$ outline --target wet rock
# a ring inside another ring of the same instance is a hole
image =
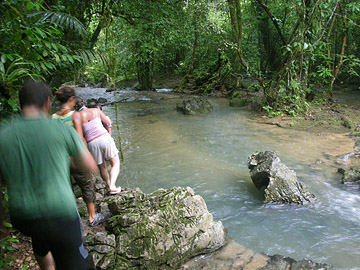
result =
[[[282,256],[280,255],[274,255],[269,257],[269,259],[268,264],[264,267],[260,269],[263,270],[280,270],[284,269],[299,270],[334,270],[335,268],[329,265],[325,264],[317,263],[313,262],[310,260],[303,260],[297,261],[291,258]]]
[[[355,142],[355,143],[354,147],[355,151],[360,151],[360,139],[357,139]]]
[[[193,99],[185,100],[181,103],[177,103],[176,108],[178,109],[177,110],[181,111],[185,114],[191,115],[208,113],[213,111],[213,107],[206,97],[194,97]]]
[[[102,197],[106,196],[104,195],[109,192],[108,188],[105,182],[101,177],[97,176],[95,178],[94,185],[96,192],[97,193],[101,195]]]
[[[351,183],[356,182],[360,180],[360,166],[353,166],[348,169],[340,168],[338,170],[339,173],[343,175],[342,179],[342,183],[344,184],[347,183]]]
[[[99,98],[98,98],[97,102],[103,104],[101,103],[106,103],[107,101],[107,99],[101,97]]]
[[[310,192],[303,184],[297,181],[296,173],[285,165],[281,163],[275,152],[271,151],[264,152],[257,152],[248,158],[248,167],[250,170],[252,181],[259,190],[265,187],[264,191],[265,199],[264,203],[274,202],[279,203],[291,203],[302,204],[313,203],[315,200],[315,195]]]
[[[100,104],[98,105],[102,105],[107,102],[107,99],[101,97],[97,99],[96,98],[92,98],[87,100],[86,101],[88,107],[95,107],[93,106]]]
[[[82,191],[80,187],[80,186],[75,183],[73,184],[72,185],[72,189],[75,196],[77,198],[82,196]]]
[[[78,197],[76,200],[77,205],[78,207],[78,211],[81,217],[83,218],[87,218],[88,216],[88,211],[85,203],[82,197]]]
[[[232,107],[246,107],[257,110],[261,108],[262,91],[256,91],[257,89],[253,89],[254,91],[252,91],[248,89],[240,89],[242,90],[235,91],[230,99],[229,104]]]
[[[270,256],[263,254],[255,253],[251,250],[244,247],[232,240],[230,240],[228,244],[220,249],[211,254],[198,256],[192,259],[183,265],[182,270],[236,270],[240,269],[247,270],[302,270],[333,270],[333,267],[325,264],[315,263],[309,260],[303,260],[299,261],[279,255],[274,255]]]
[[[145,194],[139,189],[124,191],[118,195],[105,198],[100,206],[103,211],[105,203],[113,216],[107,221],[106,230],[102,234],[91,232],[94,228],[87,227],[85,231],[87,232],[86,245],[91,254],[89,264],[91,269],[140,269],[176,269],[196,255],[210,253],[224,246],[227,242],[227,231],[220,221],[214,222],[212,214],[208,212],[206,204],[202,197],[195,194],[191,188],[173,188],[168,190],[160,189],[150,194]],[[95,228],[100,230],[100,225]]]
[[[84,241],[85,244],[89,253],[87,260],[89,270],[90,269],[114,269],[115,262],[116,256],[116,246],[115,235],[109,234],[105,232],[98,232],[95,234],[87,234]]]

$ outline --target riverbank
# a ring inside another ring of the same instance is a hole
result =
[[[292,117],[288,116],[281,116],[270,118],[263,114],[259,121],[267,124],[274,125],[284,128],[288,128],[316,133],[349,133],[349,135],[358,136],[360,135],[360,113],[359,115],[360,108],[359,89],[351,86],[343,87],[337,86],[334,90],[333,98],[325,102],[317,102],[310,103],[307,113],[305,115]]]
[[[164,135],[169,135],[169,144],[171,147],[168,153],[172,151],[179,153],[178,150],[174,149],[176,146],[181,145],[181,149],[185,149],[185,145],[181,142],[181,138],[174,136],[177,134],[183,134],[183,132],[177,131],[179,133],[171,134],[166,133],[167,129],[171,128],[170,127],[169,125],[165,125],[162,118],[157,118],[158,114],[154,114],[155,117],[147,117],[141,116],[146,119],[137,126],[138,127],[150,126],[149,127],[144,134],[149,134],[151,138],[152,137],[160,137],[160,140],[163,144],[163,142],[167,142],[167,136]],[[24,238],[24,240],[22,240],[18,243],[16,244],[17,248],[13,253],[17,256],[23,256],[15,263],[19,266],[17,267],[11,267],[10,269],[20,269],[23,267],[22,266],[31,264],[31,255],[30,258],[30,263],[28,263],[28,258],[30,257],[26,255],[26,252],[31,252],[31,246],[28,240],[29,239]],[[330,127],[332,123],[330,120],[327,124],[325,121],[321,125],[317,125],[313,128],[310,126],[309,130],[308,128],[309,133],[312,132],[316,132],[316,128],[318,128],[318,133],[314,133],[317,134],[324,133],[326,132],[330,134],[333,133],[338,132],[336,133],[350,134],[349,131],[350,129],[343,126],[338,126],[340,127],[332,129]],[[299,122],[294,122],[295,124],[290,125],[292,124],[285,125],[284,122],[280,125],[276,125],[271,127],[271,130],[276,130],[281,133],[286,133],[290,130],[287,129],[294,129],[301,128],[296,126],[297,123],[300,123],[301,118],[297,119],[293,118],[295,119],[290,118],[289,121],[293,121],[297,120]],[[240,131],[242,132],[236,132],[236,133],[232,141],[233,142],[232,147],[236,147],[236,145],[242,145],[242,144],[239,140],[240,137],[246,136],[247,133],[244,131]],[[240,193],[242,189],[243,190],[248,186],[245,186],[241,184],[243,183],[238,181],[231,186],[232,188],[236,188],[240,189],[235,192],[242,195],[235,195],[239,197],[232,197],[235,198],[243,198],[244,194]],[[216,187],[223,187],[218,182],[212,186],[207,188],[206,191],[208,192],[212,192],[217,195],[220,194]],[[247,182],[246,181],[246,176],[242,177],[242,175],[239,176],[242,172],[241,168],[235,167],[237,168],[233,168],[236,173],[236,179],[241,178],[241,181]],[[235,125],[239,127],[243,126],[240,124],[234,124],[234,120],[238,119],[238,114],[241,113],[241,109],[240,111],[236,111],[236,117],[232,118],[230,118],[232,120],[231,125]],[[191,149],[190,148],[185,151],[185,152],[190,151],[189,154],[188,158],[193,158],[194,152],[190,150],[194,147],[194,145],[198,145],[199,144],[192,143],[191,145]],[[323,165],[316,165],[317,163],[315,165],[311,164],[311,168],[315,167],[320,171],[326,170],[322,168]],[[317,123],[320,118],[320,116],[315,118],[315,120],[305,120],[309,122],[310,124]],[[191,183],[195,186],[194,182],[196,181],[196,176],[195,174],[191,174]],[[200,176],[201,174],[203,179],[203,177],[207,179],[206,185],[209,185],[210,180],[210,177],[205,177],[203,173],[199,173]],[[278,138],[285,144],[287,139],[286,135]],[[217,151],[216,162],[218,163],[219,160],[221,160],[221,155],[219,159],[219,157],[220,151]],[[146,179],[150,179],[154,181],[155,183],[155,177],[148,177],[144,176],[146,177],[140,177],[138,178]],[[345,101],[349,101],[344,99],[339,99],[341,100],[335,100],[336,102],[345,104]],[[157,156],[153,154],[152,155],[152,161],[151,165],[155,161]],[[244,213],[252,213],[253,209],[248,210],[248,209],[243,210]],[[328,112],[323,114],[329,118],[330,119],[332,118],[330,113]],[[219,176],[224,176],[225,171],[222,170],[219,172]],[[255,118],[259,120],[260,121],[265,121],[263,120],[267,118],[263,118],[260,116]],[[316,171],[315,171],[311,173],[311,178],[316,177]],[[188,122],[192,120],[197,120],[195,119],[197,118],[193,117],[185,120]],[[133,146],[135,141],[136,143],[141,140],[137,139],[136,139],[131,142],[131,146],[132,144]],[[161,131],[161,133],[148,133],[151,131],[155,131],[157,130]],[[202,155],[200,156],[201,160],[202,160],[206,159],[203,157],[209,158],[208,156]],[[231,197],[231,195],[229,195],[230,190],[229,190],[224,193],[226,193],[226,197]],[[27,269],[40,269],[35,266],[31,266]],[[154,109],[149,111],[148,115],[152,112],[157,112],[160,110],[156,110]],[[167,179],[168,182],[169,180],[173,178],[167,177],[160,177],[163,179]],[[253,192],[251,193],[249,197],[253,197],[257,193]],[[137,169],[139,170],[132,169],[127,171],[132,171],[132,172],[141,170],[141,168]],[[127,167],[126,169],[127,164],[124,164],[124,172],[126,172]],[[303,211],[296,214],[303,214],[303,212],[310,212],[311,210],[307,211]],[[141,106],[142,111],[144,106],[145,105],[149,103],[144,104],[143,102]],[[208,135],[215,132],[208,132],[210,133],[206,133],[206,137],[211,135]],[[193,133],[196,133],[200,131],[200,129],[196,129]],[[298,162],[305,165],[309,164],[306,162]],[[136,178],[136,174],[133,174],[131,179]],[[167,88],[167,85],[163,85],[163,86],[158,88]],[[322,108],[320,112],[324,112],[326,108]],[[213,141],[209,141],[212,145],[216,145]],[[263,145],[271,145],[269,141]],[[220,144],[222,145],[221,149],[223,149],[226,145],[224,144]],[[307,148],[311,148],[312,146],[311,144],[306,146]],[[128,104],[124,104],[124,114],[126,109],[125,105],[127,105]],[[225,119],[229,119],[229,116],[227,116],[223,118]],[[159,184],[160,187],[164,186],[164,184],[160,183],[162,184]],[[129,103],[129,106],[133,106],[133,103]],[[138,114],[138,110],[136,110],[134,114]],[[263,130],[265,126],[261,126],[261,130]],[[247,139],[248,144],[251,144],[251,142]],[[236,152],[237,152],[236,156],[240,155],[237,150]],[[260,211],[259,209],[255,207],[255,210]],[[265,211],[263,212],[272,211],[268,209]],[[281,120],[286,121],[286,117]],[[244,120],[245,124],[249,120]],[[210,167],[213,168],[213,166],[207,166],[208,169]],[[150,145],[149,144],[146,140],[146,145]],[[213,209],[214,202],[212,203],[212,207]],[[26,246],[26,248],[23,248],[22,245]],[[348,104],[351,108],[352,104]],[[246,244],[245,246],[252,246],[247,244]],[[269,254],[273,254],[273,252],[269,252]],[[224,129],[221,129],[223,134]],[[292,141],[293,139],[294,138],[290,136]],[[243,144],[242,148],[246,147]],[[283,154],[284,156],[288,156],[284,153]],[[218,171],[214,170],[215,174]],[[278,128],[278,126],[280,126],[283,128]],[[21,266],[21,262],[22,260],[23,264]],[[272,118],[268,120],[273,120],[273,118]],[[304,131],[307,128],[303,128]],[[269,138],[269,134],[265,134],[268,136]],[[325,136],[322,136],[318,138],[321,138]],[[140,163],[144,161],[139,161],[139,163]],[[305,179],[308,177],[302,177]],[[151,185],[153,185],[153,182],[151,182]],[[206,194],[205,193],[204,190],[202,193]],[[276,211],[277,213],[282,211]],[[260,248],[261,251],[264,248]],[[172,123],[173,120],[169,122]],[[298,132],[301,133],[305,133],[303,132]],[[231,138],[228,139],[231,141]],[[281,147],[284,148],[288,148],[286,147]],[[195,152],[200,152],[201,151],[197,151]],[[318,182],[316,181],[311,181],[314,182]],[[208,201],[211,203],[211,200]],[[356,98],[352,98],[353,100]],[[247,119],[245,116],[243,117]],[[140,148],[141,150],[141,146],[140,144]],[[143,183],[144,185],[147,183]],[[228,187],[229,183],[227,183]],[[335,197],[337,196],[333,196],[331,197]],[[228,151],[226,152],[229,152],[229,148]],[[297,168],[296,166],[293,167]],[[245,231],[244,227],[243,230]],[[255,231],[259,232],[258,230]],[[224,126],[221,127],[224,128]],[[253,134],[256,135],[256,133]],[[143,138],[143,136],[140,137]],[[159,172],[159,170],[156,171]],[[210,120],[212,119],[207,119]],[[265,128],[266,130],[266,125]],[[261,140],[263,139],[262,137]],[[138,145],[137,143],[136,146]],[[325,161],[327,160],[322,160]],[[222,166],[224,165],[223,163]],[[226,191],[226,186],[225,189]],[[270,245],[265,245],[268,246]],[[279,253],[282,254],[284,253]]]
[[[360,92],[358,86],[346,86],[338,85],[334,87],[333,99],[324,102],[315,102],[309,103],[309,107],[307,112],[305,115],[293,116],[286,116],[268,117],[265,112],[258,112],[254,111],[254,114],[259,114],[259,122],[271,125],[275,125],[284,128],[288,128],[296,130],[307,131],[315,133],[321,133],[325,132],[338,134],[343,133],[348,133],[355,136],[360,136]],[[154,88],[158,89],[165,88],[172,89],[177,87],[181,81],[181,77],[177,76],[173,76],[169,77],[160,77],[155,80],[154,84]]]

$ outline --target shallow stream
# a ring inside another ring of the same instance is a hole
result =
[[[339,269],[360,269],[360,192],[358,186],[347,186],[340,184],[341,177],[337,172],[338,162],[345,162],[339,156],[353,151],[354,140],[345,134],[310,133],[305,131],[297,131],[264,124],[258,124],[253,113],[242,109],[229,107],[226,99],[209,99],[214,107],[214,112],[201,116],[187,116],[176,111],[175,104],[187,97],[163,89],[153,92],[116,91],[116,96],[102,88],[78,88],[77,93],[87,99],[103,97],[109,101],[120,100],[118,117],[121,127],[122,147],[125,159],[122,163],[118,184],[125,187],[138,187],[147,194],[161,188],[170,188],[174,186],[190,187],[204,198],[215,220],[221,220],[229,230],[229,237],[247,248],[270,255],[279,254],[297,259],[310,259],[316,262],[328,263]],[[253,152],[271,150],[276,152],[283,163],[297,173],[298,180],[306,185],[317,197],[316,205],[308,207],[291,205],[263,205],[263,194],[256,189],[251,180],[246,160]],[[104,112],[115,122],[115,105],[103,106]],[[114,125],[113,136],[118,145],[118,136]]]

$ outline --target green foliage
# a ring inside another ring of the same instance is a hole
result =
[[[35,12],[28,15],[29,19],[31,17],[36,17],[40,15],[41,16],[37,21],[38,24],[45,22],[52,24],[58,25],[64,27],[65,29],[69,29],[74,31],[78,33],[79,35],[83,36],[87,33],[85,28],[83,24],[76,18],[68,14],[62,12],[56,11],[57,12],[49,11],[38,11],[40,12]],[[31,2],[27,2],[32,4],[34,4]]]
[[[228,61],[226,68],[232,72],[222,72],[221,81],[225,75],[238,74],[263,78],[252,91],[264,91],[266,99],[264,103],[277,110],[286,109],[285,113],[294,114],[304,109],[306,98],[315,94],[308,89],[308,85],[332,85],[336,76],[345,81],[357,81],[360,73],[359,46],[360,35],[358,29],[360,4],[356,1],[343,1],[341,10],[337,1],[330,0],[301,2],[297,0],[285,1],[281,0],[263,1],[239,1],[241,8],[241,48],[237,48],[239,42],[233,40],[228,1],[224,0],[154,1],[136,0],[132,1],[95,1],[63,0],[59,1],[15,0],[1,1],[0,62],[0,106],[7,111],[15,112],[16,93],[23,81],[29,78],[35,78],[49,81],[56,76],[62,79],[82,80],[114,87],[122,80],[137,77],[141,84],[146,84],[150,89],[153,76],[174,73],[182,75],[200,75],[206,73],[210,76],[216,76],[208,69],[217,61],[219,50]],[[348,35],[345,54],[341,52],[343,36]],[[203,87],[206,93],[214,92],[209,84]],[[338,76],[335,71],[341,59],[343,63]],[[239,62],[238,49],[242,50],[243,59]]]
[[[11,246],[13,245],[10,244],[19,242],[20,241],[16,238],[17,237],[12,235],[0,239],[0,247],[1,253],[0,264],[0,268],[3,269],[10,269],[10,267],[12,267],[14,263],[14,258],[7,253],[10,251],[14,251],[15,249]],[[10,224],[5,224],[10,226],[12,225]]]
[[[8,251],[13,251],[14,249],[11,244],[15,242],[15,244],[19,240],[12,234],[13,230],[12,224],[8,223],[6,220],[2,220],[2,225],[1,223],[0,228],[4,228],[5,229],[1,229],[1,234],[2,238],[0,238],[0,269],[6,269],[13,266],[14,261],[13,257],[8,255]],[[8,196],[7,191],[5,187],[1,186],[0,193],[1,191],[0,198],[2,199],[0,203],[1,203],[1,207],[0,208],[2,212],[1,215],[3,219],[7,214],[8,204]],[[8,236],[5,236],[5,231]]]
[[[17,111],[15,104],[18,91],[24,81],[29,78],[45,80],[53,75],[57,70],[64,69],[74,66],[77,63],[82,63],[84,58],[64,43],[65,31],[75,31],[80,34],[84,35],[85,29],[83,25],[75,18],[67,14],[56,12],[46,10],[41,1],[28,0],[24,1],[13,0],[0,2],[0,7],[2,14],[0,37],[2,41],[0,44],[0,53],[1,57],[0,66],[0,99],[2,112],[1,116]]]

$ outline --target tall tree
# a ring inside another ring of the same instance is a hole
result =
[[[229,10],[230,14],[231,24],[233,36],[233,41],[235,42],[235,46],[237,53],[238,58],[242,66],[259,81],[260,84],[263,85],[263,80],[261,76],[257,75],[255,71],[249,66],[244,57],[242,39],[243,32],[242,31],[242,12],[241,7],[240,0],[228,0]]]

